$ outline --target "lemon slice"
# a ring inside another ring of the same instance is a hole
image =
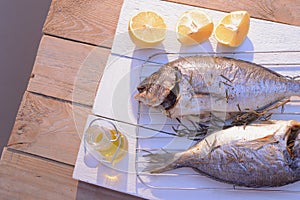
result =
[[[245,39],[248,33],[250,24],[250,16],[247,11],[235,11],[226,15],[220,22],[216,27],[215,32],[215,36],[216,40],[222,44],[232,47],[236,47],[240,45]]]
[[[201,11],[197,10],[191,10],[183,13],[181,17],[179,19],[177,23],[176,28],[177,38],[181,43],[189,45],[192,44],[198,44],[208,39],[211,35],[212,34],[214,25],[210,17],[205,13]]]
[[[164,20],[160,15],[153,11],[143,11],[138,13],[131,18],[129,22],[129,31],[132,41],[137,45],[143,47],[150,47],[158,44],[162,41],[163,41],[166,35],[166,24]]]

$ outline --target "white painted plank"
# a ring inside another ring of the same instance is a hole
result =
[[[141,61],[110,55],[102,78],[96,96],[93,108],[93,112],[94,114],[131,123],[137,124],[137,115],[138,103],[133,97],[136,92],[136,88],[140,80],[138,77],[140,77],[140,67],[143,62]]]
[[[154,189],[141,183],[139,186],[138,191],[139,194],[148,197],[148,199],[155,200],[167,199],[178,200],[186,199],[190,200],[209,199],[222,199],[239,200],[243,199],[248,200],[267,199],[269,200],[280,199],[299,200],[299,193],[294,193],[284,192],[278,191],[270,192],[255,190],[241,190],[225,189],[209,188],[205,188],[197,190],[174,190]],[[166,194],[169,194],[170,198],[166,198]]]

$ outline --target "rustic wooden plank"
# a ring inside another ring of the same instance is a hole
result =
[[[4,150],[2,159],[0,162],[0,187],[1,199],[51,199],[65,199],[68,197],[75,200],[76,194],[75,190],[77,185],[76,181],[70,180],[72,173],[72,166],[64,165],[45,160],[41,160],[33,157],[15,153],[5,150]]]
[[[139,199],[139,198],[113,191],[107,189],[76,181],[77,180],[72,179],[72,174],[73,168],[72,166],[36,157],[31,156],[8,149],[4,149],[0,163],[0,189],[1,199],[5,200],[16,199],[99,199],[105,199],[110,200],[115,199],[119,199],[123,200],[128,199]]]
[[[52,98],[28,92],[25,92],[22,102],[19,109],[11,135],[8,143],[8,147],[26,152],[55,160],[73,165],[75,162],[81,138],[87,115],[90,113],[91,108]]]
[[[44,36],[41,41],[34,66],[27,90],[33,92],[66,100],[80,103],[88,105],[92,105],[93,103],[98,84],[101,78],[107,58],[110,52],[110,49],[101,48],[61,39],[49,36]]]
[[[299,17],[300,9],[300,1],[290,0],[271,0],[273,1],[267,0],[256,1],[248,0],[229,0],[225,1],[221,0],[213,0],[215,1],[207,0],[201,0],[203,1],[195,0],[164,0],[166,1],[178,3],[200,7],[229,12],[236,10],[246,10],[250,13],[251,17],[273,21],[293,25],[300,25],[300,15]]]
[[[84,0],[80,1],[74,0],[53,0],[43,29],[44,33],[57,36],[71,39],[92,44],[97,45],[111,46],[117,23],[123,0]]]

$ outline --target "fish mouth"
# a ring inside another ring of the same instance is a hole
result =
[[[179,79],[181,75],[176,69],[169,67],[165,66],[159,70],[148,77],[139,84],[137,88],[138,92],[134,97],[137,100],[141,102],[146,105],[153,107],[161,107],[166,110],[167,110],[175,106],[178,97],[179,91]]]
[[[291,159],[294,159],[296,151],[300,151],[300,123],[296,121],[291,121],[290,126],[286,133],[286,149],[289,154]]]
[[[138,87],[137,89],[139,93],[134,96],[135,99],[142,102],[147,105],[154,107],[156,107],[161,106],[163,109],[168,110],[175,106],[178,97],[179,91],[179,85],[177,82],[174,87],[171,90],[163,87],[164,86],[158,85],[153,85],[145,87],[145,86]],[[153,90],[157,90],[160,95],[159,96],[153,95]]]

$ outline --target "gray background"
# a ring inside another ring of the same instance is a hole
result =
[[[48,12],[52,0],[0,0],[0,156],[4,146],[6,145],[23,95],[26,89],[29,78],[34,62],[39,43],[42,35],[42,28]]]

